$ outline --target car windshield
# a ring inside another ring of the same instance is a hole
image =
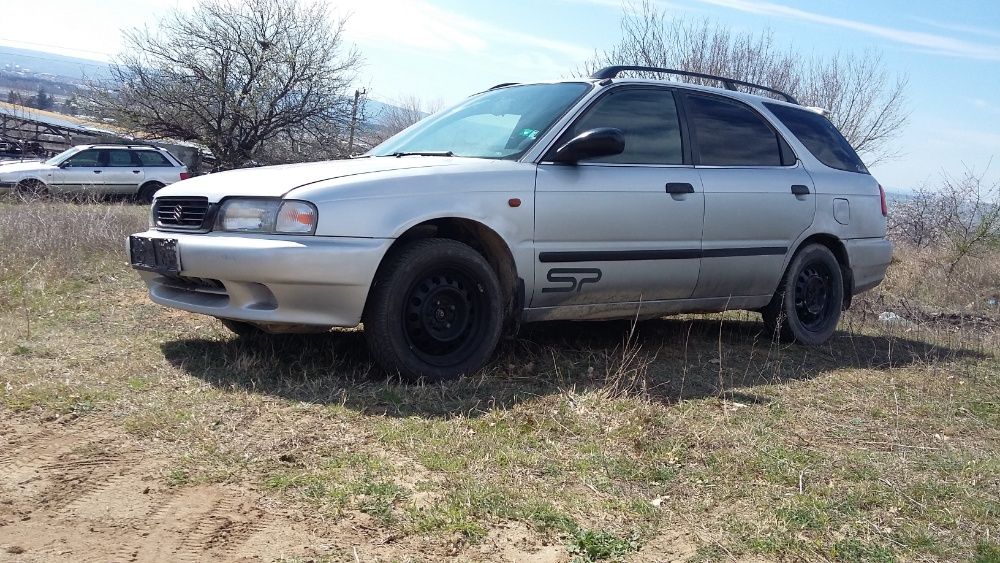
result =
[[[68,149],[44,162],[49,165],[57,166],[70,157],[84,149],[81,147],[73,147]]]
[[[538,138],[592,86],[588,83],[574,82],[510,86],[477,94],[450,108],[421,121],[372,149],[368,156],[439,155],[499,159],[516,159],[530,148]]]

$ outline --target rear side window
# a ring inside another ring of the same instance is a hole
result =
[[[717,98],[697,95],[688,95],[684,101],[692,126],[696,153],[701,156],[697,164],[713,166],[782,166],[782,153],[778,135],[756,112],[741,104]]]
[[[113,149],[108,151],[108,167],[131,167],[135,166],[131,152],[123,149]]]
[[[136,152],[143,167],[172,167],[173,165],[166,157],[157,151],[147,150],[142,150]]]
[[[867,174],[868,170],[849,143],[830,121],[826,117],[811,111],[777,104],[765,103],[764,105],[787,127],[818,160],[827,166],[836,169]]]
[[[620,129],[625,136],[625,150],[622,154],[590,159],[594,162],[628,164],[683,164],[683,149],[678,115],[673,93],[664,89],[626,89],[613,92],[601,98],[573,126],[564,137],[564,142],[589,129],[608,127]]]

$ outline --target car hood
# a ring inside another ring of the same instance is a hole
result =
[[[38,170],[50,170],[58,168],[39,161],[26,161],[24,162],[19,161],[15,162],[0,163],[0,174],[35,171]]]
[[[454,166],[470,159],[413,156],[400,157],[377,157],[242,169],[200,176],[175,183],[157,192],[157,197],[172,196],[206,196],[212,203],[228,196],[281,197],[294,189],[321,181],[357,175],[407,169]]]

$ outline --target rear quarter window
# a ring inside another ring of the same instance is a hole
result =
[[[136,152],[143,167],[172,167],[174,166],[165,156],[158,152],[150,150],[145,150]]]
[[[868,170],[849,143],[831,122],[824,116],[812,111],[776,104],[764,103],[768,110],[777,117],[821,163],[832,168],[847,171],[867,174]]]

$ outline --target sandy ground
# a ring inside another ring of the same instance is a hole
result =
[[[528,528],[516,524],[494,529],[484,542],[474,546],[439,538],[393,537],[362,513],[350,513],[329,522],[298,508],[282,506],[280,502],[248,487],[229,485],[196,485],[172,486],[165,484],[166,460],[126,435],[117,434],[100,421],[86,418],[69,421],[30,422],[0,421],[0,561],[39,562],[62,561],[306,561],[471,560],[552,562],[570,559],[564,544],[548,545]]]

